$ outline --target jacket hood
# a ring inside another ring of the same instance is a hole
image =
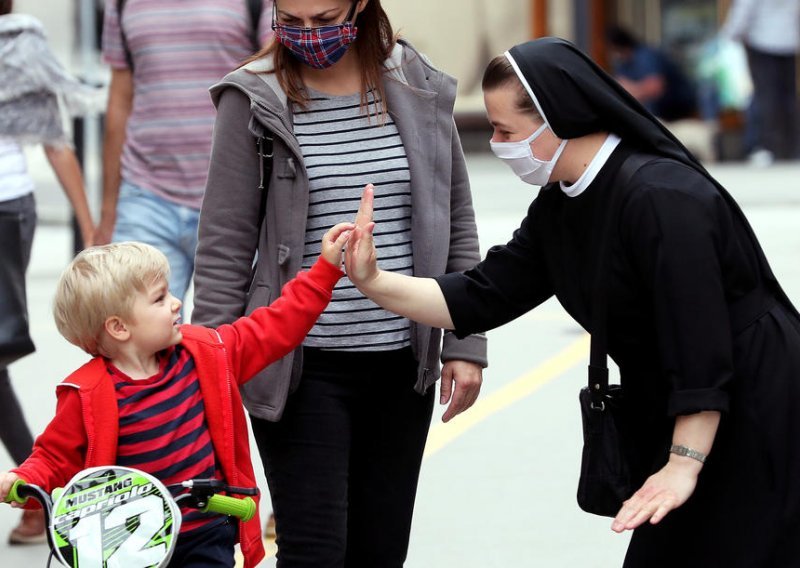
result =
[[[36,18],[22,14],[9,14],[0,17],[0,135],[25,143],[69,144],[69,137],[63,125],[67,116],[74,116],[100,109],[104,103],[102,91],[84,85],[65,71],[48,47],[43,26]]]
[[[210,92],[213,103],[217,106],[222,92],[229,87],[236,87],[250,98],[252,117],[278,136],[291,138],[292,129],[290,112],[287,103],[287,97],[273,72],[274,67],[271,57],[263,57],[232,72],[210,88]],[[426,91],[430,88],[425,82],[433,80],[436,84],[446,80],[449,84],[442,94],[452,102],[455,98],[456,81],[434,68],[426,58],[404,40],[398,40],[385,64],[387,78],[415,89]],[[251,131],[259,135],[259,125],[251,122]]]
[[[791,305],[777,281],[749,223],[738,205],[721,184],[715,180],[683,144],[657,119],[650,113],[619,84],[573,44],[560,38],[542,38],[517,45],[505,53],[543,118],[559,138],[575,138],[598,132],[613,132],[638,151],[671,158],[697,171],[713,184],[745,227],[758,254],[762,268],[780,296]]]
[[[0,16],[0,35],[3,43],[0,49],[1,54],[6,46],[6,42],[13,40],[13,36],[25,31],[33,32],[45,38],[45,31],[43,26],[40,21],[32,16],[25,14],[7,14]]]

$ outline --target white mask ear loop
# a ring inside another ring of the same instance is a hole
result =
[[[554,167],[560,157],[567,143],[568,139],[562,139],[562,141],[556,151],[553,157],[550,161],[550,162],[554,164]]]
[[[547,123],[543,123],[540,127],[535,130],[526,140],[529,144],[539,137],[539,136],[544,130],[548,128],[548,127]]]

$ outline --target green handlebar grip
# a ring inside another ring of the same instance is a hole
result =
[[[201,509],[202,512],[214,512],[228,515],[236,517],[246,522],[254,517],[256,510],[256,503],[251,497],[239,498],[220,495],[212,495],[209,499],[205,508]]]
[[[20,504],[25,504],[27,500],[27,497],[21,497],[18,493],[18,488],[25,485],[25,481],[19,479],[14,482],[5,500],[7,503],[16,502]]]

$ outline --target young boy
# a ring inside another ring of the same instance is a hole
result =
[[[66,484],[79,471],[92,466],[117,465],[132,467],[151,473],[167,485],[188,479],[216,477],[236,486],[255,487],[245,416],[238,388],[260,370],[293,350],[304,338],[330,300],[333,287],[341,276],[341,251],[353,225],[344,223],[334,226],[323,238],[321,256],[313,267],[286,284],[278,300],[231,324],[214,329],[180,324],[180,303],[167,289],[169,266],[164,255],[149,245],[130,242],[86,249],[67,267],[59,282],[53,311],[60,334],[95,357],[57,387],[58,404],[55,417],[35,443],[31,456],[18,468],[0,475],[0,500],[4,500],[14,480],[21,479],[49,490]],[[172,565],[234,566],[234,543],[239,540],[247,568],[255,566],[264,556],[258,516],[236,528],[226,518],[186,509]]]

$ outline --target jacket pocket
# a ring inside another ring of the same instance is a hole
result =
[[[288,157],[277,161],[276,167],[277,165],[276,171],[278,179],[296,179],[297,171],[295,161],[292,157]]]
[[[248,294],[245,315],[249,315],[256,309],[260,307],[269,305],[271,301],[271,287],[265,284],[257,284]]]

